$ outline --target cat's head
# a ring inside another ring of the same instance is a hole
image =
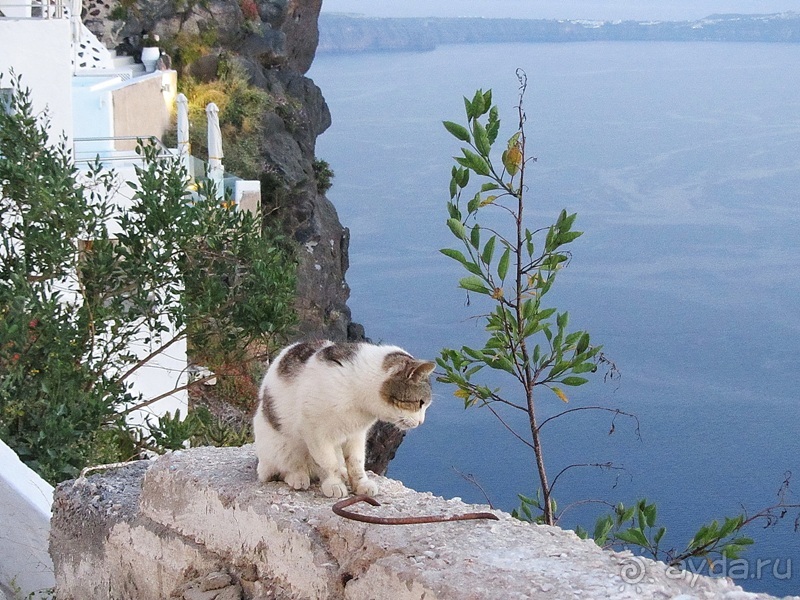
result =
[[[391,423],[403,430],[414,428],[423,423],[426,411],[431,402],[431,387],[429,378],[436,366],[433,362],[418,360],[402,352],[394,352],[384,357],[383,368],[386,373],[386,378],[380,388],[380,393],[382,404],[380,419]]]

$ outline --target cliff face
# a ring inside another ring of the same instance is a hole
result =
[[[330,126],[330,112],[319,89],[305,74],[313,61],[319,37],[317,22],[322,0],[217,0],[177,3],[172,0],[140,0],[122,13],[106,0],[86,0],[83,22],[108,46],[136,46],[143,32],[158,34],[162,40],[175,40],[181,69],[202,80],[214,78],[223,60],[242,66],[253,84],[267,91],[273,99],[274,109],[263,114],[264,138],[261,147],[266,168],[262,176],[262,202],[266,218],[278,223],[299,244],[298,267],[298,311],[301,336],[327,337],[339,341],[359,336],[360,327],[351,325],[350,312],[346,304],[350,292],[345,280],[349,234],[339,221],[335,208],[318,188],[314,166],[315,139]],[[190,49],[186,40],[203,40],[205,45],[200,52]]]
[[[316,138],[330,126],[331,115],[320,90],[305,74],[313,61],[319,39],[318,20],[322,0],[188,0],[177,9],[175,0],[138,0],[120,20],[110,18],[120,16],[106,0],[85,0],[84,23],[108,46],[135,44],[143,32],[158,34],[163,40],[211,40],[211,49],[189,58],[187,47],[176,45],[174,52],[185,52],[180,61],[184,70],[200,80],[215,78],[222,63],[235,63],[244,69],[252,83],[270,93],[273,108],[263,115],[263,138],[261,146],[265,167],[262,177],[262,208],[266,219],[278,224],[298,245],[297,310],[300,322],[298,337],[328,338],[337,341],[364,339],[364,327],[352,321],[347,302],[350,291],[345,279],[348,263],[349,230],[340,223],[334,206],[320,190],[314,167]],[[382,475],[404,436],[403,432],[386,423],[378,423],[373,429],[367,445],[367,468]]]

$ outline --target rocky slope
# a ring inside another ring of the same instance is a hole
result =
[[[279,219],[285,231],[297,241],[300,248],[298,274],[298,311],[300,319],[300,336],[327,337],[339,341],[363,336],[363,329],[352,323],[347,302],[349,291],[345,278],[348,261],[349,232],[339,221],[335,208],[318,189],[313,164],[316,138],[331,124],[330,113],[320,90],[305,74],[312,63],[318,42],[317,22],[322,0],[216,0],[180,3],[169,0],[139,0],[133,3],[117,3],[104,0],[86,0],[83,22],[108,46],[137,47],[144,32],[159,35],[162,40],[178,40],[177,53],[186,52],[178,63],[183,70],[200,79],[214,78],[221,60],[242,65],[253,84],[267,91],[274,100],[275,108],[263,115],[264,137],[262,146],[267,167],[262,176],[262,202],[271,219]],[[190,54],[190,46],[180,40],[205,40],[206,47],[196,56]]]

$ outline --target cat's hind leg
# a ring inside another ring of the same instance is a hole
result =
[[[347,439],[343,447],[344,458],[348,476],[352,487],[356,494],[361,494],[371,496],[375,496],[378,492],[378,488],[377,484],[369,480],[365,471],[365,457],[366,439],[367,431],[363,431],[353,435]]]
[[[311,479],[311,460],[307,449],[304,444],[296,442],[286,446],[285,453],[284,468],[281,477],[285,483],[295,490],[306,490],[310,487]]]
[[[254,445],[255,453],[258,461],[257,468],[258,479],[262,482],[270,481],[280,474],[281,470],[281,466],[279,456],[279,449],[281,445],[281,436],[260,415],[258,411],[253,421]]]

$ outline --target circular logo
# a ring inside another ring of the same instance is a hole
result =
[[[644,559],[640,557],[634,556],[625,558],[620,565],[620,576],[625,583],[634,585],[640,583],[644,578],[646,574],[646,567]]]

